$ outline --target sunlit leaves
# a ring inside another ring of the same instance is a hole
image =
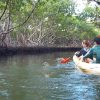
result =
[[[0,2],[0,10],[4,9],[4,8],[6,5],[7,4],[1,1]]]
[[[89,18],[91,18],[92,21],[95,17],[96,15],[96,9],[95,9],[91,7],[86,7],[82,13],[81,12],[81,17],[86,20]]]

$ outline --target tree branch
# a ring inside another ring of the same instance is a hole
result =
[[[0,21],[1,19],[5,13],[9,2],[9,0],[6,0],[6,5],[4,10],[1,16],[0,17]]]
[[[24,22],[14,27],[9,29],[9,30],[5,32],[0,32],[6,34],[12,31],[16,28],[24,25],[29,19],[34,11],[40,0],[38,0],[31,12]]]

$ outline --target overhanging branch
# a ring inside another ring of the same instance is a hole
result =
[[[6,34],[14,30],[14,29],[24,25],[29,19],[34,11],[40,0],[38,0],[38,1],[35,5],[31,12],[28,16],[24,22],[14,27],[9,29],[8,31],[2,32],[0,33],[0,34],[4,33],[2,34]]]

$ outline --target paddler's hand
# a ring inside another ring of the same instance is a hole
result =
[[[84,60],[83,61],[83,56],[81,56],[80,55],[79,60],[83,62]]]

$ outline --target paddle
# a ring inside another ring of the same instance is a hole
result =
[[[71,61],[71,58],[69,57],[67,58],[61,58],[61,59],[60,63],[63,64],[67,63]]]

